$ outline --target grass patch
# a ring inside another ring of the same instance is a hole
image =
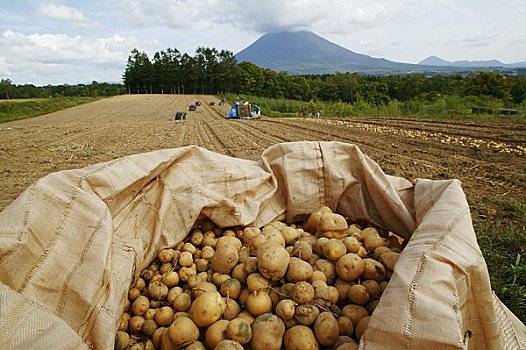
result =
[[[495,199],[501,210],[501,216],[505,218],[507,223],[502,225],[488,224],[478,221],[474,221],[474,226],[478,242],[486,261],[491,279],[492,288],[501,300],[522,322],[526,322],[526,235],[525,231],[526,213],[526,201],[511,199],[507,200]]]
[[[335,117],[340,118],[344,117],[389,116],[406,116],[426,118],[437,118],[483,120],[492,120],[505,118],[511,121],[526,124],[526,113],[506,117],[497,115],[477,114],[471,114],[471,107],[476,106],[502,107],[471,97],[462,98],[455,96],[446,97],[436,100],[415,99],[403,102],[395,100],[391,100],[384,104],[375,104],[362,100],[351,103],[339,101],[303,101],[281,98],[260,97],[252,95],[227,94],[221,97],[232,102],[236,100],[246,100],[261,107],[263,115],[274,117],[295,117],[302,116],[302,112],[307,112],[306,117],[317,111],[321,111],[323,117]]]
[[[78,105],[94,101],[101,98],[89,97],[60,97],[58,98],[53,98],[38,100],[16,101],[7,101],[0,103],[0,123],[33,117],[69,108]]]

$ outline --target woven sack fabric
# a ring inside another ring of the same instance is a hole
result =
[[[220,226],[252,225],[261,226],[274,220],[299,221],[323,204],[351,219],[363,220],[397,233],[410,240],[400,258],[393,276],[360,343],[360,349],[526,349],[526,328],[492,293],[486,265],[476,241],[468,206],[459,180],[435,181],[418,179],[413,182],[384,174],[379,166],[354,145],[336,142],[310,142],[279,143],[264,151],[259,161],[253,161],[228,157],[193,146],[133,155],[84,168],[53,173],[38,180],[0,213],[0,343],[3,349],[113,349],[117,324],[130,283],[153,260],[160,249],[173,246],[183,239],[196,222],[208,217]]]

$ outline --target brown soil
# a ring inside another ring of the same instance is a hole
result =
[[[230,156],[248,159],[257,159],[265,148],[279,142],[310,140],[334,140],[356,144],[389,174],[411,179],[418,178],[441,179],[457,178],[461,180],[474,214],[483,220],[501,220],[498,199],[514,199],[523,201],[526,195],[526,125],[512,119],[448,120],[417,119],[396,117],[373,117],[338,119],[293,118],[279,119],[264,117],[258,120],[226,120],[223,116],[228,107],[217,107],[218,100],[211,96],[171,95],[125,95],[97,101],[40,117],[0,124],[0,210],[4,208],[35,180],[51,172],[81,167],[132,154],[166,148],[196,145]],[[188,112],[187,120],[174,122],[175,111],[187,111],[189,105],[199,99],[203,104],[194,112]],[[217,102],[213,108],[207,104],[211,101]]]

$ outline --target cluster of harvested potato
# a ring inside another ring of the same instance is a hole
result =
[[[159,349],[166,350],[191,349],[208,349],[297,350],[328,349],[343,350],[356,349],[372,314],[392,274],[402,248],[401,240],[395,234],[371,227],[363,228],[356,224],[349,224],[345,218],[324,206],[315,211],[304,223],[287,225],[281,222],[273,222],[260,229],[255,227],[220,229],[208,220],[193,228],[186,240],[175,247],[161,250],[152,264],[141,272],[140,276],[130,288],[115,340],[115,349]]]

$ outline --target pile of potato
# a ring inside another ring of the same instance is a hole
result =
[[[186,240],[175,247],[161,250],[152,264],[141,272],[140,276],[130,288],[116,338],[115,349],[160,349],[164,350],[187,349],[242,349],[263,350],[358,349],[358,343],[380,298],[392,274],[402,248],[402,241],[397,235],[372,227],[363,228],[356,224],[349,225],[347,219],[324,206],[311,214],[305,223],[287,225],[281,222],[272,222],[261,229],[254,227],[220,229],[208,220],[192,230]]]

